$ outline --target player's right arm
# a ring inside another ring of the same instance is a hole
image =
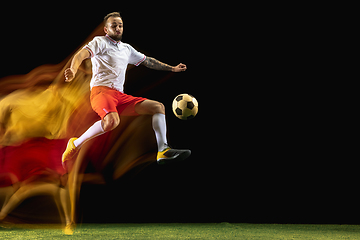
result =
[[[71,82],[74,78],[76,74],[79,67],[84,59],[86,59],[90,57],[90,54],[88,50],[84,48],[85,49],[80,50],[73,58],[71,63],[70,68],[67,68],[64,73],[66,82]]]

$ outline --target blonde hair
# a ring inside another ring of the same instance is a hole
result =
[[[107,14],[104,18],[104,25],[106,25],[107,21],[110,17],[120,17],[121,19],[121,16],[119,12],[114,12]]]

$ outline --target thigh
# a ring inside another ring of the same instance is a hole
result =
[[[104,90],[99,87],[94,87],[91,92],[91,96],[90,101],[91,99],[91,105],[93,109],[101,118],[102,120],[109,113],[116,112],[117,114],[117,100],[114,96],[114,95],[115,94],[110,91],[105,91],[106,89]]]
[[[166,114],[165,113],[165,108],[163,104],[159,102],[152,100],[145,100],[135,105],[135,110],[138,114],[143,115],[152,115],[158,113]]]
[[[136,116],[140,115],[135,110],[135,106],[148,99],[140,97],[136,97],[122,93],[118,95],[118,99],[119,103],[117,109],[119,115],[124,116]]]

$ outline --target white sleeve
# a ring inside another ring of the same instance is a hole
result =
[[[142,53],[141,53],[136,50],[131,46],[129,45],[130,52],[129,63],[130,64],[134,64],[132,65],[139,66],[146,58],[146,56]]]
[[[100,51],[100,39],[96,37],[86,45],[83,47],[88,50],[91,56],[91,58],[98,54]]]

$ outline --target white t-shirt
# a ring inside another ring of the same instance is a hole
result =
[[[91,41],[84,47],[88,50],[91,55],[92,69],[92,78],[90,84],[91,89],[95,86],[104,86],[112,88],[117,90],[123,93],[123,87],[125,80],[125,74],[128,64],[132,64],[137,66],[141,63],[146,59],[145,55],[135,50],[131,45],[121,42],[116,42],[107,35],[105,36],[100,36],[96,37]]]

